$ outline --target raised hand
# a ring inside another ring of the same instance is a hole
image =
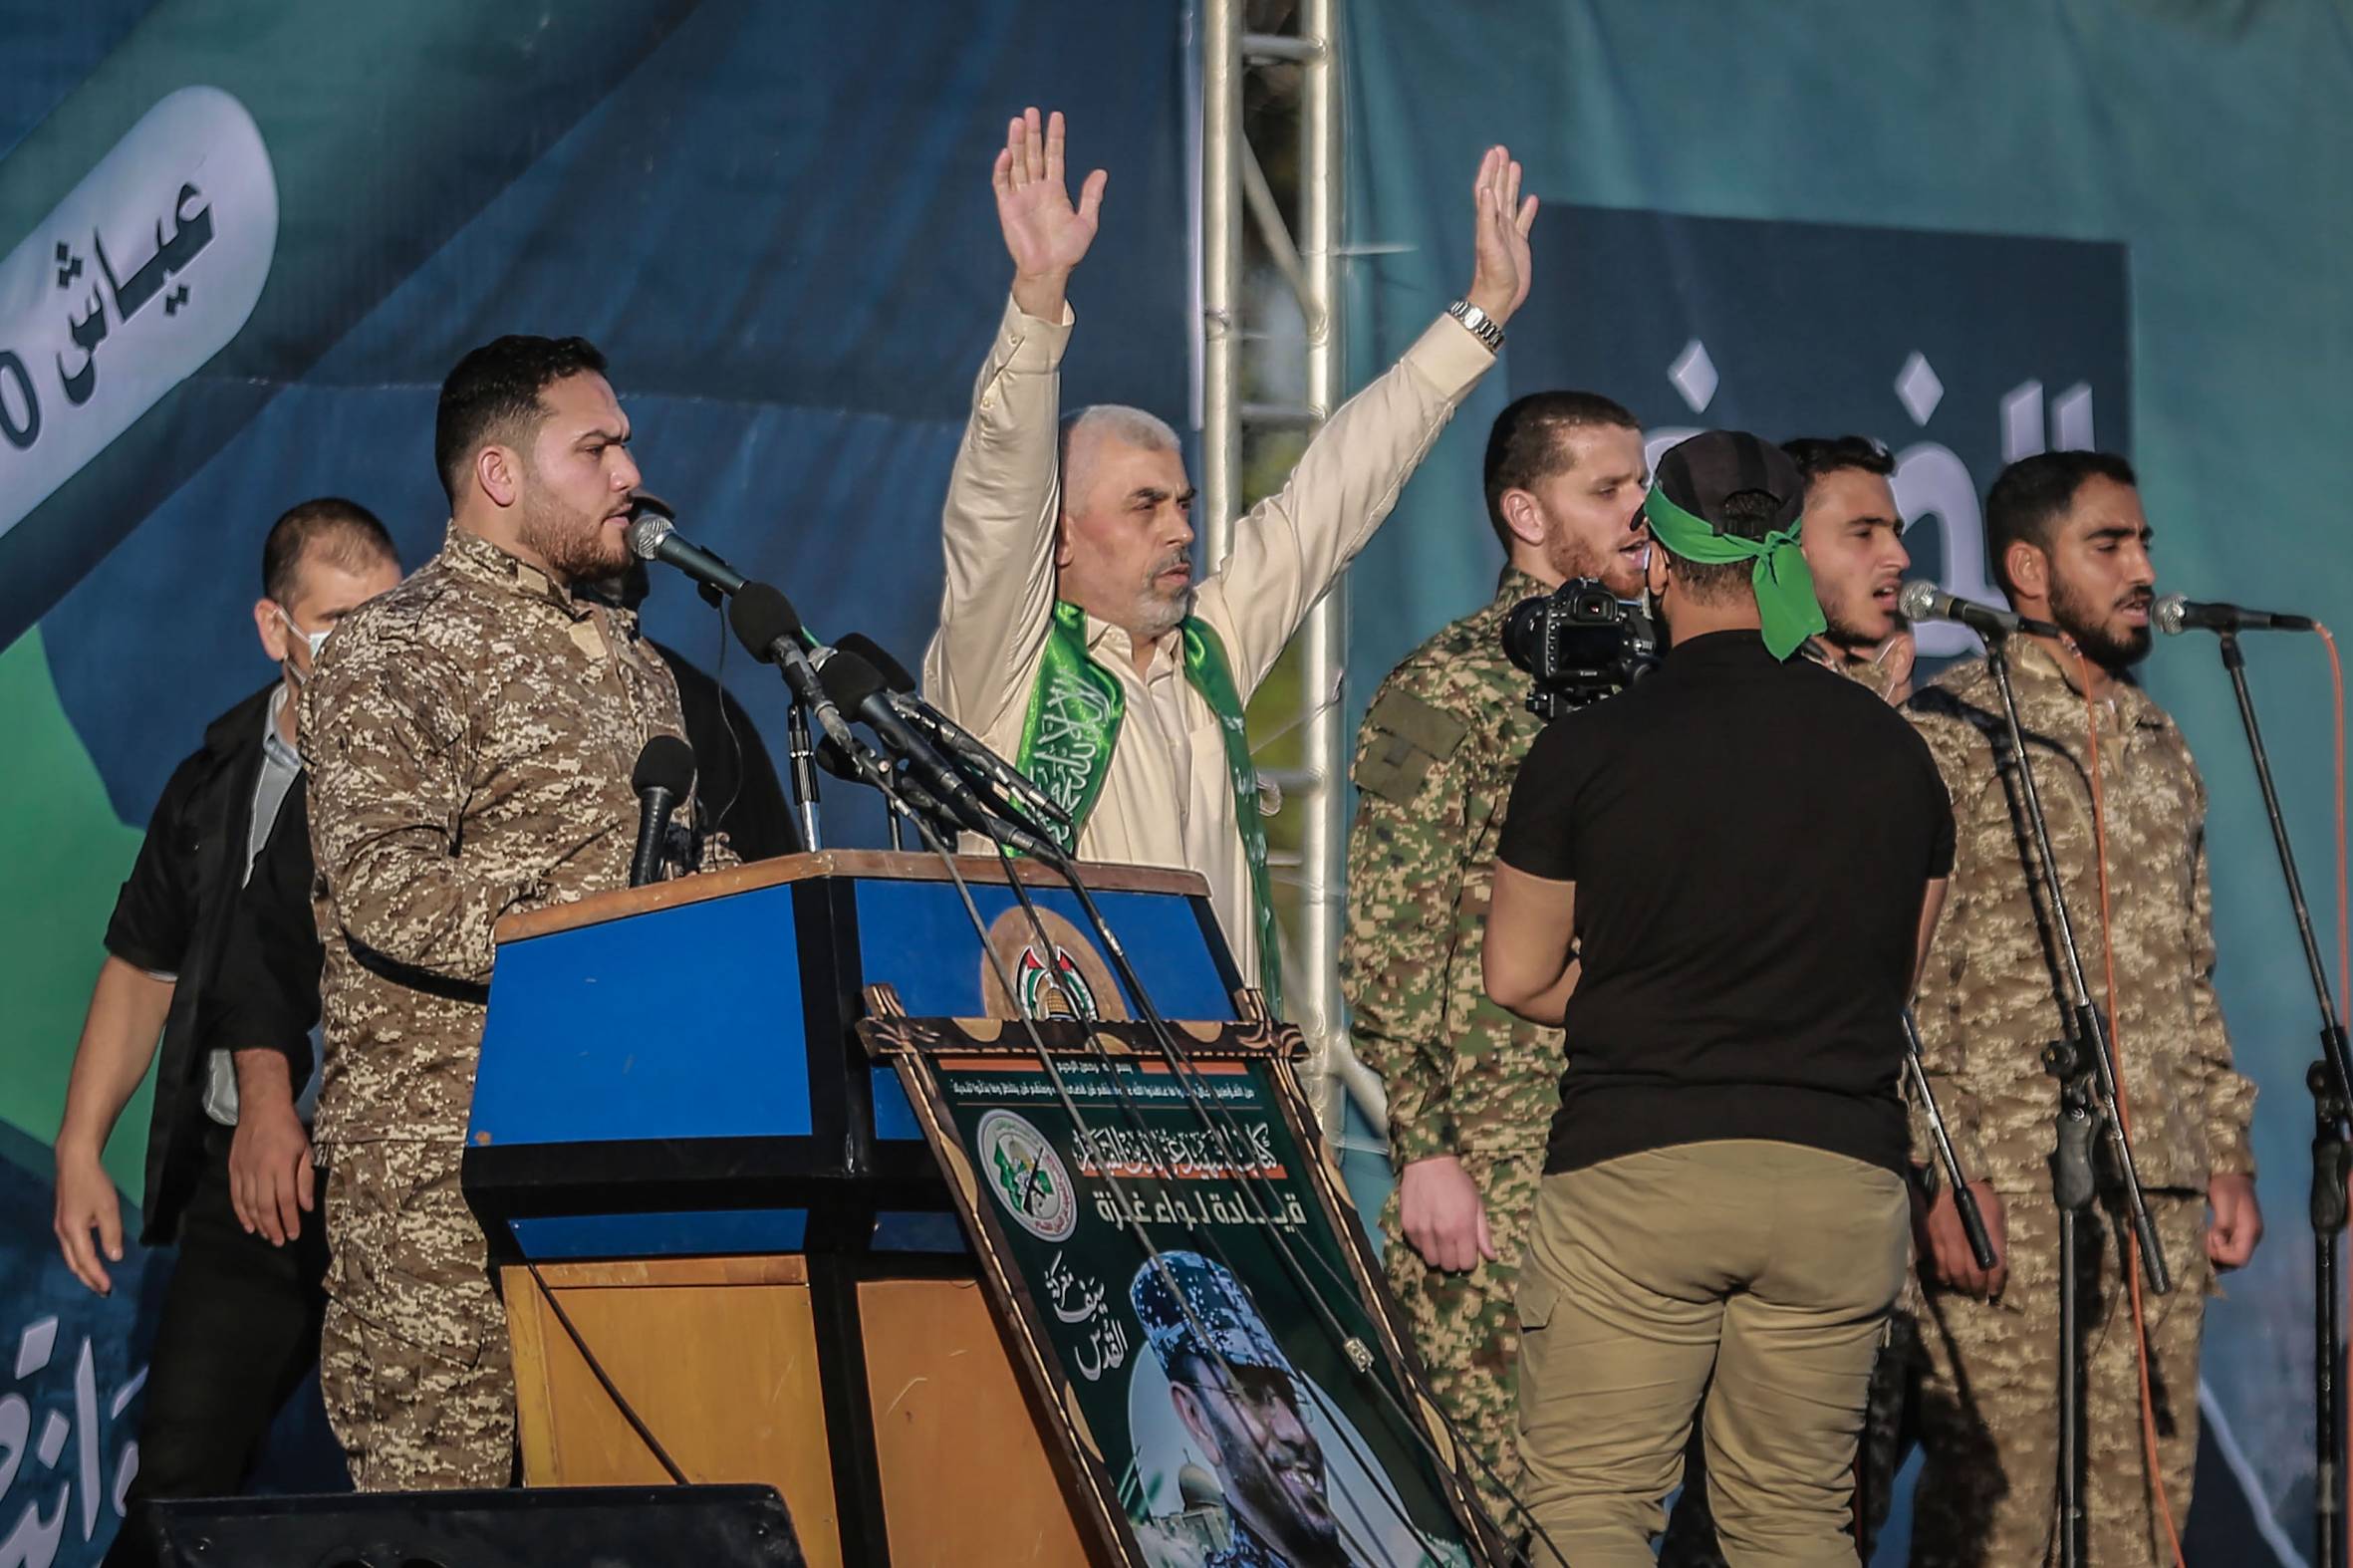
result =
[[[1520,197],[1522,168],[1500,144],[1484,153],[1474,185],[1474,275],[1465,298],[1501,326],[1527,298],[1531,275],[1530,231],[1539,205],[1536,196]]]
[[[1099,168],[1088,175],[1075,208],[1068,193],[1064,163],[1065,126],[1059,111],[1048,116],[1041,131],[1039,111],[1033,107],[1008,123],[1005,146],[997,155],[991,175],[1001,227],[1015,270],[1012,292],[1018,308],[1031,317],[1060,322],[1068,275],[1085,256],[1095,237],[1107,173]]]

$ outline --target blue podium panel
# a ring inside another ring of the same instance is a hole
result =
[[[996,982],[982,983],[988,967],[960,900],[944,884],[864,880],[857,884],[856,903],[861,952],[869,978],[890,978],[911,1017],[976,1017],[990,1014],[985,998]],[[1158,893],[1106,891],[1094,894],[1095,903],[1164,1016],[1184,1019],[1218,1019],[1232,1015],[1234,978],[1220,971],[1222,944],[1213,952],[1190,900]],[[1012,894],[1001,882],[973,878],[970,893],[993,938],[1012,932],[1010,968],[1035,941]],[[1031,899],[1053,918],[1045,923],[1056,941],[1090,956],[1094,951],[1077,898],[1066,890],[1037,888]],[[1141,1016],[1140,1005],[1122,986],[1119,994],[1129,1016]]]
[[[974,1017],[990,1014],[987,997],[998,990],[967,914],[951,889],[937,883],[861,881],[856,893],[860,955],[867,975],[891,977],[910,1016]],[[1239,981],[1220,935],[1203,929],[1202,902],[1161,893],[1106,891],[1094,894],[1096,906],[1165,1017],[1191,1019],[1226,1018]],[[1058,947],[1056,968],[1080,983],[1093,970],[1117,984],[1086,930],[1082,909],[1073,893],[1048,887],[1032,890]],[[1034,936],[1010,890],[999,880],[973,878],[972,899],[1015,980],[1034,957]],[[870,1069],[875,1137],[886,1142],[920,1142],[922,1133],[894,1070],[875,1066]],[[1103,1009],[1112,1015],[1141,1016],[1137,1000],[1119,985],[1120,1009]]]
[[[501,1256],[560,1259],[792,1251],[963,1251],[942,1180],[895,1073],[872,1065],[854,1034],[868,983],[890,982],[911,1016],[1076,1016],[1086,1006],[1112,1019],[1140,1011],[1089,933],[1077,898],[1023,865],[1054,951],[1043,954],[995,860],[960,860],[993,950],[1019,995],[1005,995],[953,885],[930,857],[828,851],[586,900],[502,921],[464,1161],[464,1189]],[[1163,1013],[1173,1018],[1227,1018],[1238,979],[1196,880],[1109,867],[1090,880],[1097,903]]]
[[[813,1131],[808,1051],[792,887],[785,884],[503,944],[498,954],[471,1119],[471,1143],[498,1146],[657,1138],[806,1137]]]

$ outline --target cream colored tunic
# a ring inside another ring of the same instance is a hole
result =
[[[938,630],[925,652],[922,683],[929,699],[1004,756],[1016,759],[1055,602],[1059,370],[1071,325],[1028,318],[1010,303],[976,385],[943,515],[945,579]],[[1231,556],[1200,584],[1193,612],[1222,638],[1245,702],[1265,676],[1307,612],[1387,516],[1404,484],[1494,357],[1466,329],[1441,316],[1398,363],[1337,411],[1305,450],[1284,488],[1237,521]],[[1183,676],[1180,634],[1162,638],[1145,675],[1137,675],[1127,633],[1089,617],[1086,640],[1094,661],[1121,681],[1127,711],[1098,803],[1081,831],[1082,859],[1196,870],[1206,878],[1217,916],[1245,981],[1257,983],[1258,965],[1249,874],[1216,716]]]

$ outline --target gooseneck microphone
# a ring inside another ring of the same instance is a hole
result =
[[[664,733],[654,736],[643,749],[633,769],[632,784],[641,801],[641,814],[629,885],[636,888],[660,880],[664,846],[672,814],[691,791],[695,774],[695,759],[690,745],[678,736]]]
[[[1904,585],[1899,598],[1899,610],[1910,621],[1942,621],[1961,625],[1989,640],[2017,634],[2057,638],[2062,635],[2056,626],[1946,593],[1937,583],[1917,579]]]
[[[735,595],[746,585],[746,578],[717,556],[690,543],[676,533],[674,522],[660,503],[644,497],[627,533],[628,546],[640,559],[666,563],[723,595]]]
[[[2157,597],[2152,608],[2152,623],[2171,636],[2196,628],[2223,634],[2243,630],[2314,631],[2317,624],[2310,617],[2245,609],[2225,603],[2199,603],[2177,593]]]
[[[789,686],[826,736],[847,751],[851,738],[846,724],[817,674],[802,642],[802,621],[784,594],[769,584],[744,582],[728,604],[728,621],[739,642],[759,660],[780,665]]]
[[[828,693],[840,707],[866,723],[882,742],[885,752],[905,763],[915,782],[946,808],[951,817],[970,831],[1011,845],[1033,855],[1057,856],[1060,851],[1030,830],[990,809],[967,781],[912,729],[893,704],[885,676],[873,664],[856,653],[838,649],[826,651],[817,666]]]
[[[843,653],[856,653],[873,665],[885,682],[887,697],[894,709],[963,767],[975,770],[1001,793],[1072,840],[1077,830],[1066,810],[1030,778],[918,695],[915,680],[897,659],[865,634],[853,633],[842,638],[836,648]]]

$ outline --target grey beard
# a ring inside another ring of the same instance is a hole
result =
[[[1189,587],[1174,601],[1149,593],[1144,596],[1139,605],[1138,628],[1147,642],[1155,642],[1175,630],[1191,614],[1196,590]]]

